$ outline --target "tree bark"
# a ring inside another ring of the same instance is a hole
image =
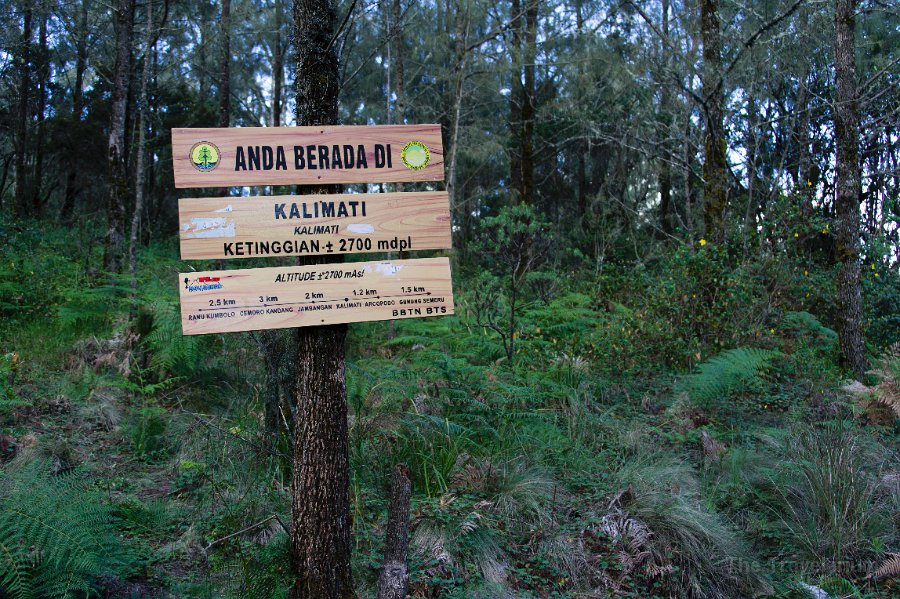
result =
[[[130,71],[130,48],[133,26],[134,0],[120,0],[117,9],[117,31],[115,68],[108,149],[109,185],[107,213],[108,225],[104,258],[104,268],[109,272],[117,273],[121,271],[122,264],[126,211],[126,200],[129,191],[125,155],[125,123]]]
[[[841,266],[837,276],[838,300],[838,330],[842,359],[860,380],[866,370],[865,346],[862,325],[859,250],[860,216],[859,212],[861,185],[859,165],[858,104],[855,65],[855,0],[836,0],[835,68],[836,84],[836,102],[834,110],[836,149],[835,245],[836,259]]]
[[[28,197],[27,192],[27,165],[29,105],[31,82],[30,78],[31,58],[31,46],[33,34],[32,24],[33,12],[32,0],[26,0],[23,4],[23,30],[22,34],[19,64],[19,100],[17,108],[16,128],[15,191],[13,203],[13,214],[19,216],[26,214]]]
[[[137,260],[136,256],[145,191],[145,155],[148,100],[148,84],[154,43],[153,34],[153,6],[154,0],[146,0],[146,18],[143,61],[139,97],[137,158],[134,208],[131,224],[128,254],[128,262],[130,277],[131,301],[130,316],[132,320],[136,317],[137,277]]]
[[[703,47],[703,93],[706,104],[706,122],[704,142],[705,155],[703,168],[704,182],[704,215],[705,235],[711,240],[720,242],[724,240],[724,214],[726,203],[727,170],[723,104],[724,100],[723,87],[720,82],[721,70],[721,36],[718,9],[719,0],[701,0],[701,32]]]
[[[378,581],[377,599],[406,599],[408,590],[408,564],[409,520],[411,489],[410,472],[406,465],[400,464],[395,467],[391,487],[391,493],[386,531],[383,568]]]
[[[77,36],[75,45],[76,49],[75,82],[73,92],[73,102],[72,125],[76,128],[76,132],[81,130],[78,124],[82,121],[84,77],[87,65],[87,44],[88,12],[89,0],[82,0]],[[63,203],[61,209],[61,218],[64,222],[70,220],[74,211],[76,195],[77,165],[75,146],[76,133],[70,131],[68,144],[67,169],[66,185]]]
[[[291,599],[350,599],[353,595],[351,575],[351,526],[349,506],[349,470],[345,359],[346,325],[300,328],[296,330],[297,354],[295,376],[297,410],[293,453],[291,559],[295,581],[290,594]],[[336,50],[331,41],[335,32],[336,0],[294,0],[293,17],[297,75],[295,81],[298,126],[336,124],[338,115],[339,71]],[[330,261],[328,257],[300,258],[300,264],[315,264]],[[327,193],[335,191],[333,187],[307,187],[307,193]]]

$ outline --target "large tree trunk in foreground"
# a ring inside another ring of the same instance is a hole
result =
[[[705,235],[711,240],[720,242],[724,240],[724,216],[726,201],[726,146],[723,107],[724,102],[723,85],[720,81],[721,73],[721,35],[718,11],[718,0],[701,0],[701,34],[703,46],[703,93],[706,104],[706,122],[704,144],[704,213]]]
[[[408,591],[408,566],[407,562],[409,534],[409,519],[411,488],[408,466],[400,464],[395,467],[392,482],[387,526],[385,536],[384,565],[378,581],[377,599],[405,599]]]
[[[125,157],[125,122],[130,70],[130,48],[133,24],[134,0],[120,0],[117,10],[117,32],[115,69],[108,150],[109,184],[107,213],[108,225],[104,258],[104,266],[107,272],[121,272],[125,234],[126,200],[129,190]]]
[[[347,325],[298,328],[296,332],[296,415],[293,456],[291,558],[295,581],[290,594],[291,599],[348,599],[353,596],[350,562],[351,548],[351,526],[349,508],[349,476],[348,433],[344,354]],[[332,39],[336,20],[335,0],[294,0],[294,47],[296,51],[296,97],[298,125],[336,124],[339,87],[338,59]],[[331,261],[326,257],[300,258],[300,264],[313,264]],[[306,193],[327,193],[336,191],[331,187],[307,187]]]
[[[858,153],[858,105],[855,65],[855,0],[837,0],[835,50],[836,96],[835,117],[836,155],[837,174],[835,207],[836,217],[835,225],[836,257],[841,266],[837,276],[838,298],[838,328],[842,359],[858,378],[862,377],[866,369],[865,349],[862,328],[859,252],[860,219],[859,210],[861,186]]]

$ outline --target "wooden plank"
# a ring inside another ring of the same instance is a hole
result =
[[[251,128],[172,128],[173,167],[176,188],[218,187],[268,185],[441,181],[444,177],[441,129],[439,124],[418,125],[285,127]]]
[[[422,259],[384,261],[183,273],[179,277],[183,331],[185,335],[232,332],[445,315],[454,314],[450,266],[448,257]]]
[[[444,249],[451,247],[450,218],[447,191],[425,192],[318,195],[241,198],[230,197],[179,199],[181,258],[186,259],[209,259],[283,256]]]

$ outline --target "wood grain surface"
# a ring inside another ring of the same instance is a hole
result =
[[[173,168],[176,188],[221,187],[267,185],[441,181],[444,177],[441,127],[437,124],[414,125],[285,127],[240,128],[172,128]],[[426,166],[417,170],[404,165],[401,155],[404,145],[418,141],[426,146],[430,157]],[[214,167],[204,170],[195,166],[191,156],[193,148],[202,141],[214,144],[219,154]],[[270,170],[264,170],[266,159],[260,156],[263,147],[272,148]],[[384,148],[383,165],[379,167],[376,144]],[[251,150],[256,152],[259,164],[254,165],[250,155]],[[283,163],[279,164],[278,148],[282,149]],[[353,167],[348,168],[347,156],[352,156]],[[340,164],[334,161],[336,148]]]
[[[366,262],[183,273],[179,275],[182,324],[184,335],[217,333],[446,315],[454,313],[450,265],[447,257],[422,259]]]
[[[451,247],[450,217],[447,191],[425,192],[281,196],[247,198],[229,197],[180,199],[179,203],[181,258],[186,259],[227,259],[234,258],[446,249]]]

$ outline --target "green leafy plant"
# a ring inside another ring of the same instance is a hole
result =
[[[736,393],[747,390],[759,390],[764,380],[764,376],[774,360],[782,356],[779,351],[743,347],[725,351],[699,365],[696,372],[689,376],[687,386],[692,399],[703,406],[723,400]]]
[[[92,596],[100,576],[115,576],[121,573],[130,556],[117,538],[110,508],[102,501],[99,493],[77,474],[51,476],[49,465],[41,460],[24,464],[13,464],[0,474],[0,590],[13,599],[36,597],[58,599]]]

